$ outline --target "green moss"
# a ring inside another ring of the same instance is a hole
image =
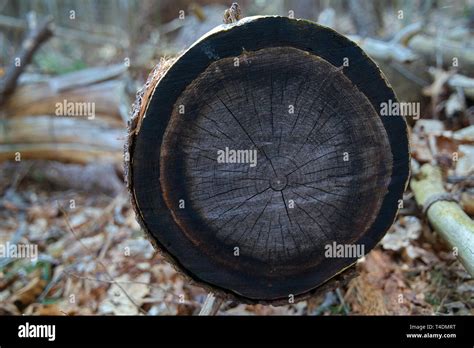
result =
[[[63,74],[87,68],[87,66],[85,62],[77,58],[73,59],[68,59],[52,52],[45,51],[41,51],[36,54],[34,58],[34,63],[44,72],[50,74]]]

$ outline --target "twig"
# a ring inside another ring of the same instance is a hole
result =
[[[156,286],[148,283],[147,282],[137,281],[118,281],[114,280],[114,281],[103,279],[94,278],[80,275],[74,273],[63,271],[66,275],[79,279],[80,279],[99,282],[113,284],[119,283],[120,284],[139,284],[148,286],[149,288],[153,288],[162,291],[179,299],[179,296],[164,288],[160,286]],[[193,305],[199,305],[199,303],[194,301],[187,301],[193,303]]]
[[[199,313],[199,316],[212,316],[216,315],[220,308],[224,300],[220,297],[216,297],[213,292],[209,292]]]
[[[19,65],[13,64],[7,71],[0,84],[0,105],[5,101],[8,96],[14,91],[19,77],[31,60],[34,54],[41,44],[48,40],[53,35],[52,26],[52,18],[49,18],[40,25],[29,33],[22,45],[21,49],[16,56],[19,61]]]
[[[33,166],[34,162],[27,162],[26,164],[23,162],[16,174],[9,189],[11,191],[15,191],[18,186],[28,173]]]
[[[395,35],[391,41],[392,44],[400,44],[404,46],[407,46],[410,39],[421,32],[423,27],[424,23],[420,22],[416,22],[409,25],[408,25],[395,34]]]
[[[107,233],[106,236],[106,240],[103,246],[100,251],[98,258],[99,260],[103,260],[107,252],[111,245],[113,240],[113,235],[112,237],[111,233]]]
[[[121,192],[102,210],[102,214],[96,218],[87,222],[82,226],[80,228],[81,231],[87,230],[90,233],[81,233],[81,237],[86,237],[91,235],[95,232],[100,229],[102,225],[106,223],[108,220],[113,218],[112,214],[114,210],[118,205],[122,206],[125,204],[126,200],[124,193],[125,192]]]
[[[44,289],[40,296],[38,297],[37,302],[42,302],[54,286],[58,284],[61,279],[63,278],[63,274],[67,273],[64,271],[60,273],[57,276],[52,279]],[[72,267],[74,265],[72,265],[68,267]]]
[[[337,296],[340,302],[342,309],[343,309],[345,314],[348,315],[349,313],[349,309],[348,309],[343,296],[340,290],[340,288],[337,288],[336,291]]]

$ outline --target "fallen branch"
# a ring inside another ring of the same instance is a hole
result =
[[[426,89],[426,95],[431,95],[435,91],[447,86],[452,90],[462,89],[465,96],[469,97],[474,98],[474,79],[465,76],[457,73],[453,70],[444,71],[446,70],[430,67],[428,70],[434,81],[432,85]]]
[[[352,40],[359,44],[373,59],[385,61],[392,60],[401,63],[407,63],[419,58],[410,48],[406,47],[409,40],[420,32],[422,28],[422,23],[414,23],[407,26],[398,32],[393,39],[387,42],[367,37],[365,38],[357,35],[349,36]]]
[[[8,96],[12,93],[16,86],[19,77],[31,60],[34,54],[41,44],[48,40],[53,35],[52,26],[52,18],[46,20],[40,25],[29,33],[22,45],[20,52],[16,56],[18,63],[16,62],[8,69],[0,84],[0,106],[5,101]]]
[[[457,42],[450,39],[439,39],[423,34],[418,34],[409,40],[408,47],[414,51],[417,54],[424,57],[428,63],[435,64],[437,53],[440,55],[442,62],[444,62],[445,66],[452,66],[453,58],[457,58],[458,64],[462,71],[472,73],[474,70],[474,48],[467,46],[462,42]]]
[[[474,99],[474,79],[463,75],[458,74],[454,74],[448,81],[448,86],[452,89],[456,89],[461,88],[466,96]]]
[[[421,167],[419,174],[411,180],[411,188],[415,194],[415,198],[418,204],[425,207],[427,217],[430,223],[441,236],[452,246],[455,253],[470,275],[474,277],[474,222],[462,209],[456,202],[441,199],[433,201],[434,197],[440,197],[447,194],[444,189],[440,169],[428,164],[426,164]]]
[[[356,35],[352,35],[348,37],[362,47],[365,52],[372,58],[376,60],[384,60],[382,61],[393,60],[402,63],[406,63],[411,62],[417,58],[417,55],[410,49],[398,43],[392,42],[388,42],[370,38],[369,37],[365,38]]]

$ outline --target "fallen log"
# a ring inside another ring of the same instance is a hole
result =
[[[0,161],[24,159],[45,159],[84,164],[98,160],[106,162],[120,162],[122,157],[123,142],[122,140],[124,129],[111,127],[109,122],[97,119],[91,121],[86,118],[60,116],[31,116],[0,120]]]
[[[32,180],[38,182],[47,187],[59,190],[73,190],[76,192],[85,192],[93,194],[102,193],[114,197],[124,190],[122,177],[120,172],[121,168],[115,163],[111,163],[100,159],[94,162],[90,161],[86,164],[68,163],[60,162],[52,160],[35,160],[30,162],[22,160],[22,164],[26,166],[25,175],[21,178]],[[19,163],[11,161],[10,162],[0,163],[0,170],[4,177],[14,177],[18,175],[19,167]]]
[[[5,117],[10,118],[39,115],[58,115],[58,107],[65,103],[78,105],[77,103],[93,106],[95,114],[104,116],[113,124],[123,126],[128,115],[123,106],[127,104],[127,98],[125,92],[125,81],[120,78],[125,71],[122,66],[107,67],[87,69],[53,78],[46,82],[26,84],[19,86],[15,90],[5,102],[2,112]]]
[[[443,186],[442,178],[440,169],[429,164],[422,165],[419,174],[411,180],[411,188],[415,194],[415,198],[418,204],[423,207],[430,223],[443,239],[448,242],[451,247],[453,247],[453,251],[470,275],[474,277],[474,222],[462,209],[459,205],[450,198]]]
[[[251,17],[217,27],[198,41],[166,69],[155,69],[142,92],[138,96],[130,129],[126,161],[127,180],[137,218],[155,246],[188,277],[220,297],[227,296],[251,303],[287,304],[310,296],[351,269],[359,257],[373,248],[392,224],[407,181],[409,157],[406,121],[400,116],[381,117],[381,105],[397,99],[375,64],[353,43],[332,30],[307,21],[273,17]],[[364,249],[361,253],[349,253],[354,247]],[[345,58],[354,63],[344,67]]]
[[[47,159],[65,162],[85,164],[94,161],[119,163],[122,158],[123,145],[122,140],[128,113],[128,97],[125,91],[125,82],[123,78],[126,68],[123,64],[106,67],[91,68],[55,77],[44,81],[19,85],[5,102],[1,111],[0,126],[0,161],[26,159]]]
[[[466,43],[454,41],[450,39],[438,39],[425,34],[419,34],[412,37],[408,42],[408,47],[414,51],[417,54],[423,57],[427,63],[436,66],[438,65],[436,61],[437,57],[442,57],[442,62],[444,67],[449,68],[454,67],[459,69],[461,73],[472,75],[474,72],[474,47],[469,47]],[[454,61],[453,60],[455,57],[457,65],[453,65]]]

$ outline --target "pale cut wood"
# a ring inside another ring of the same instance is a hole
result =
[[[118,163],[124,158],[121,153],[116,151],[112,153],[103,149],[87,145],[52,143],[44,143],[42,144],[12,144],[0,145],[0,162],[8,160],[15,161],[18,153],[20,153],[22,159],[39,159],[52,160],[70,163],[86,164],[95,161],[113,162]]]
[[[207,296],[199,313],[199,316],[212,316],[217,314],[224,300],[220,297],[216,297],[215,293],[210,292]]]
[[[109,122],[100,119],[98,114],[93,121],[78,117],[50,116],[36,116],[7,119],[0,121],[0,161],[16,159],[16,152],[20,153],[22,159],[44,159],[57,160],[66,162],[87,163],[95,160],[110,161],[118,163],[122,157],[121,152],[123,145],[121,138],[123,133],[121,128],[110,127]]]
[[[374,211],[378,211],[387,192],[392,160],[391,154],[380,150],[389,147],[380,119],[365,97],[350,82],[340,70],[323,60],[293,48],[268,48],[255,52],[247,52],[238,58],[241,62],[239,68],[234,67],[234,58],[222,59],[210,65],[183,93],[175,105],[186,105],[187,111],[182,115],[177,107],[172,116],[163,140],[161,154],[161,179],[167,205],[189,234],[202,245],[216,245],[211,252],[231,261],[234,256],[228,250],[238,247],[245,256],[266,264],[265,273],[279,267],[281,274],[290,274],[303,267],[313,267],[324,259],[324,247],[335,239],[340,243],[347,243],[363,234],[375,220]],[[254,154],[255,163],[220,163],[217,154],[225,149],[231,149]],[[196,210],[183,210],[176,203],[183,197]],[[206,231],[201,231],[197,221],[205,223]]]
[[[453,202],[440,200],[432,204],[427,211],[427,216],[429,221],[435,229],[455,250],[453,250],[470,275],[474,277],[474,222],[462,209],[457,203]],[[417,203],[422,206],[434,196],[447,193],[444,188],[440,169],[429,164],[426,164],[421,167],[419,174],[411,180],[411,188],[414,192]]]
[[[94,105],[95,113],[99,115],[107,115],[110,120],[111,124],[123,125],[123,111],[120,106],[126,99],[124,90],[125,88],[125,82],[121,80],[112,80],[57,92],[51,87],[49,83],[38,83],[25,85],[17,87],[15,91],[4,104],[2,112],[9,118],[25,116],[44,115],[55,115],[57,110],[58,103],[89,103],[89,105]]]

